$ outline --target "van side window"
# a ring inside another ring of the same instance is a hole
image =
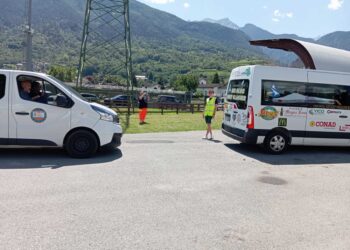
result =
[[[2,99],[3,98],[5,94],[6,84],[6,76],[4,75],[0,75],[0,99]]]
[[[292,82],[282,81],[262,80],[262,105],[288,106],[306,106],[307,102],[306,84],[302,82]]]
[[[322,84],[310,83],[307,88],[308,98],[308,103],[310,107],[315,108],[339,109],[346,109],[346,110],[350,109],[350,87],[348,86],[337,85],[327,84]]]
[[[23,99],[27,101],[36,102],[49,105],[56,106],[64,108],[70,108],[73,104],[70,98],[61,91],[56,87],[50,83],[43,79],[30,77],[31,76],[20,76],[17,78],[18,86],[19,96]]]

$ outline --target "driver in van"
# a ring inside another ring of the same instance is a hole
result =
[[[20,83],[20,88],[21,88],[19,93],[21,98],[25,100],[32,100],[32,98],[30,94],[31,92],[32,85],[30,81],[29,80],[25,80]]]
[[[32,85],[31,91],[30,96],[31,94],[31,100],[42,103],[47,104],[48,101],[46,96],[44,92],[41,87],[41,84],[38,82],[33,82]]]

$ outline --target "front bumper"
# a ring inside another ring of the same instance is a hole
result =
[[[113,134],[112,141],[108,144],[105,146],[110,147],[116,148],[118,147],[122,144],[121,143],[122,134],[118,133],[114,133],[116,134]]]

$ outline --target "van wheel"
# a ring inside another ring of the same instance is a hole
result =
[[[265,138],[264,147],[265,149],[268,153],[273,154],[281,154],[286,151],[289,145],[288,144],[288,138],[285,134],[278,132],[274,132],[267,136],[266,140]]]
[[[65,149],[70,156],[74,158],[86,158],[90,157],[95,154],[99,147],[97,139],[95,135],[88,131],[80,130],[78,130],[69,135],[69,136],[66,141],[65,145]]]

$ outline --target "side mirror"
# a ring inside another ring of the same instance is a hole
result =
[[[66,96],[62,95],[58,95],[56,99],[57,106],[59,107],[68,108],[70,105],[70,101]]]

